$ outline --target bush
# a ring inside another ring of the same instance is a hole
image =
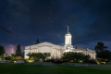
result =
[[[64,53],[62,59],[64,62],[69,62],[82,63],[85,61],[89,60],[90,57],[85,55],[81,53],[68,52],[66,53]]]
[[[31,53],[33,54],[29,54],[29,58],[30,56],[29,60],[30,59],[32,58],[36,61],[35,62],[37,61],[42,62],[40,61],[44,61],[51,55],[48,53]]]
[[[53,59],[49,60],[53,63],[58,64],[60,64],[64,62],[60,59]]]
[[[93,64],[97,64],[97,61],[93,59],[88,59],[90,60],[83,61],[86,63]]]

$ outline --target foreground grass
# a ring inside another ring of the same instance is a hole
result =
[[[79,66],[72,64],[64,64],[60,65],[54,64],[0,64],[0,74],[111,74],[111,65],[101,65],[87,66],[88,65],[84,66],[80,66],[79,64]]]

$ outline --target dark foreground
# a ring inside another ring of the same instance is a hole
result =
[[[111,65],[82,65],[68,64],[58,64],[60,65],[56,64],[0,64],[0,74],[111,74]]]

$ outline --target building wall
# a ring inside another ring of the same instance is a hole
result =
[[[59,49],[55,47],[47,46],[42,46],[34,48],[29,47],[31,48],[25,50],[25,55],[24,53],[25,59],[28,59],[29,58],[28,54],[31,53],[50,53],[51,56],[49,57],[57,59],[55,58],[61,58],[62,54],[62,49]]]
[[[88,49],[74,49],[76,48],[70,49],[65,49],[64,47],[57,45],[45,42],[43,43],[38,44],[25,47],[24,54],[24,58],[27,59],[29,58],[28,54],[31,53],[50,53],[51,56],[49,57],[52,58],[58,59],[56,58],[61,58],[64,52],[69,52],[82,53],[86,55],[89,55],[91,59],[96,59],[96,52],[94,50]]]

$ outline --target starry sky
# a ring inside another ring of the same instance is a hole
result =
[[[14,44],[29,45],[35,43],[38,38],[41,42],[47,41],[50,42],[57,44],[64,45],[64,36],[66,32],[66,26],[69,25],[70,27],[70,31],[73,37],[73,45],[85,48],[94,48],[94,47],[98,41],[103,41],[111,50],[111,0],[0,0],[0,44]]]

